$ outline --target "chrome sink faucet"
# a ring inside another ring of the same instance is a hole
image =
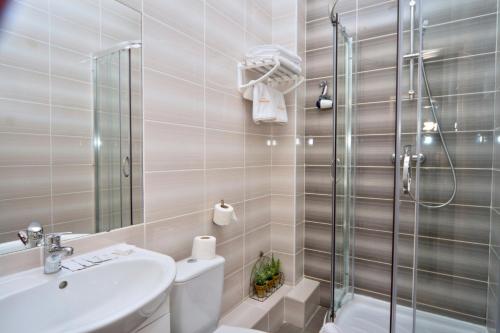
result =
[[[18,232],[18,237],[27,248],[31,248],[39,246],[43,243],[44,233],[43,228],[40,223],[36,222],[31,222],[26,230],[22,230]]]
[[[61,270],[61,261],[63,257],[67,256],[71,256],[73,253],[73,247],[61,247],[61,235],[67,233],[55,233],[53,234],[46,234],[44,238],[43,262],[44,266],[44,274],[52,274],[57,272]]]

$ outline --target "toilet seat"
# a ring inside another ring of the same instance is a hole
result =
[[[251,329],[237,327],[227,326],[223,325],[216,329],[217,330],[213,333],[265,333],[262,331]]]

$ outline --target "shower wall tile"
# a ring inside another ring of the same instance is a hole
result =
[[[429,20],[429,24],[433,25],[445,22],[453,21],[476,16],[488,14],[496,11],[496,6],[497,4],[495,0],[475,1],[460,0],[450,3],[430,2],[423,7],[423,16]]]
[[[331,196],[310,194],[306,194],[305,199],[305,221],[311,221],[327,223],[331,223],[331,217],[332,201]]]
[[[486,169],[491,167],[492,163],[493,136],[491,132],[484,132],[478,131],[473,133],[467,132],[463,132],[447,133],[443,135],[445,140],[451,157],[455,167],[460,168],[477,168]],[[448,160],[443,153],[442,144],[438,133],[434,132],[424,132],[421,139],[421,150],[426,158],[425,167],[440,167],[448,164]],[[409,144],[415,145],[415,134],[402,135],[402,146]]]
[[[386,1],[377,6],[372,6],[364,8],[360,8],[357,13],[357,32],[356,30],[357,39],[360,40],[371,38],[378,36],[394,33],[398,30],[395,24],[397,20],[397,1]],[[353,17],[353,14],[346,14],[345,16]],[[353,31],[347,31],[353,36]]]
[[[491,111],[494,107],[495,93],[484,92],[475,94],[465,95],[453,95],[442,97],[435,97],[435,104],[440,115],[440,123],[443,131],[455,131],[492,130],[494,127],[494,115]],[[415,111],[416,106],[415,102],[403,101],[402,132],[415,132],[416,119],[417,115]],[[435,121],[430,110],[425,108],[422,113],[422,122]]]
[[[330,166],[309,166],[305,168],[306,172],[305,175],[306,179],[305,188],[306,193],[311,193],[331,195],[332,193],[331,170]]]
[[[445,134],[450,153],[458,169],[458,193],[453,205],[437,210],[420,209],[419,231],[422,236],[422,269],[428,270],[428,292],[431,281],[447,279],[441,287],[459,289],[458,296],[444,305],[431,298],[420,302],[438,307],[419,305],[424,310],[479,323],[485,316],[485,309],[479,301],[484,300],[486,263],[490,232],[489,219],[489,205],[491,185],[492,143],[494,95],[492,91],[494,79],[492,72],[494,57],[487,53],[495,50],[495,15],[484,15],[496,12],[495,1],[478,3],[429,4],[424,7],[426,19],[430,18],[424,42],[425,49],[440,49],[438,56],[427,60],[426,67],[438,110],[442,129],[453,133]],[[355,178],[355,226],[363,229],[356,231],[356,256],[363,258],[355,263],[355,286],[357,291],[377,297],[389,295],[390,267],[376,262],[390,263],[393,216],[393,169],[390,157],[394,149],[395,98],[396,32],[396,2],[390,1],[356,5],[346,2],[338,6],[353,6],[348,8],[339,7],[342,22],[355,38],[355,67],[357,83],[353,130],[355,137],[356,167]],[[316,145],[317,136],[332,136],[331,114],[316,111],[314,105],[319,93],[319,76],[331,81],[332,37],[325,0],[308,0],[307,39],[308,79],[306,93],[306,133]],[[306,147],[306,220],[330,222],[331,200],[328,183],[330,151]],[[429,161],[421,171],[421,197],[436,202],[444,202],[451,192],[447,162],[435,133],[427,135],[432,138],[432,145],[422,145]],[[316,250],[329,251],[328,240],[324,234],[330,231],[327,224],[306,223],[306,246]],[[415,145],[414,139],[416,116],[414,103],[405,101],[403,105],[403,131],[409,133],[405,142]],[[401,232],[413,234],[414,203],[402,201],[401,206]],[[412,238],[405,235],[400,235],[400,261],[410,266]],[[474,290],[478,290],[472,306],[462,305]],[[434,121],[429,108],[424,108],[422,121]],[[309,257],[305,257],[306,276],[318,277],[315,271],[307,270]],[[403,73],[403,90],[407,89],[408,75]],[[313,229],[310,225],[324,229],[322,233]],[[316,166],[318,161],[324,165],[325,170]],[[406,291],[412,285],[405,280]],[[319,278],[329,280],[329,273]],[[343,87],[339,87],[339,93],[343,94]]]

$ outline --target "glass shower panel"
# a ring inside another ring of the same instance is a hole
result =
[[[352,273],[353,252],[352,242],[354,230],[353,223],[354,198],[353,191],[353,174],[352,125],[352,81],[353,55],[352,38],[347,35],[344,29],[340,26],[338,30],[337,63],[337,103],[335,129],[336,158],[335,191],[335,228],[336,232],[335,253],[335,295],[334,310],[338,309],[352,294]]]
[[[132,224],[132,165],[131,154],[132,150],[131,129],[132,120],[131,113],[132,106],[131,81],[131,53],[130,48],[113,51],[95,58],[94,68],[95,82],[95,112],[94,127],[96,163],[96,221],[97,231],[107,231]]]

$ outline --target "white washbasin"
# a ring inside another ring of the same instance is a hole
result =
[[[118,255],[116,259],[74,272],[64,269],[54,275],[44,275],[42,268],[35,269],[0,278],[0,333],[18,332],[55,332],[131,332],[153,314],[167,299],[175,274],[175,261],[167,256],[131,246],[133,253]],[[116,247],[111,247],[94,253],[112,253]],[[67,287],[60,289],[60,283],[67,282]],[[87,257],[93,253],[79,256]]]

